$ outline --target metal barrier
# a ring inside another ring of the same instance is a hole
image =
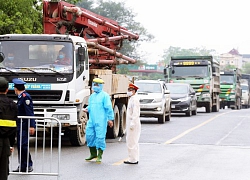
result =
[[[30,119],[35,119],[36,123],[36,127],[35,136],[30,136],[28,132],[28,147],[27,158],[26,163],[29,164],[29,152],[32,158],[33,164],[33,171],[29,173],[27,168],[26,172],[20,172],[21,168],[18,163],[21,162],[21,156],[18,157],[18,152],[17,147],[13,153],[10,159],[10,175],[36,175],[53,176],[57,176],[57,179],[59,180],[60,176],[60,168],[61,146],[61,124],[59,120],[55,118],[51,117],[24,116],[18,116],[21,122],[20,137],[20,143],[22,140],[22,126],[23,122],[28,120],[28,127],[30,127]],[[57,146],[53,139],[53,135],[58,133],[58,137]],[[12,172],[14,167],[15,170],[18,166],[19,172]],[[59,130],[55,132],[53,127],[55,127]],[[49,133],[49,137],[45,136]],[[20,154],[22,153],[20,147]],[[21,142],[20,145],[21,147]]]

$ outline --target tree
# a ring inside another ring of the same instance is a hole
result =
[[[142,41],[151,41],[154,37],[153,35],[149,34],[145,28],[138,22],[135,21],[136,14],[129,8],[125,7],[125,2],[114,2],[110,0],[109,1],[99,0],[96,1],[96,5],[93,1],[87,0],[83,0],[77,4],[79,5],[79,6],[84,8],[104,17],[111,19],[117,22],[120,26],[124,27],[130,31],[134,33],[136,33],[140,35],[140,37],[138,41],[134,41],[124,40],[122,46],[122,48],[118,51],[121,53],[125,55],[141,61],[139,53],[136,50]]]
[[[162,57],[163,60],[160,62],[162,62],[166,65],[170,63],[169,62],[171,58],[171,56],[201,56],[212,55],[216,53],[216,51],[212,49],[210,50],[205,49],[204,47],[198,48],[183,49],[179,47],[174,47],[170,46],[168,49],[164,50],[164,55]]]
[[[41,0],[12,0],[10,1],[0,1],[0,34],[19,33],[29,34],[34,33],[42,33],[42,9]]]
[[[250,63],[246,63],[243,67],[243,73],[250,74]]]

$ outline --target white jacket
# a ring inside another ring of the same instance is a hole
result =
[[[140,112],[140,104],[137,95],[134,95],[130,97],[128,103],[126,121],[126,144],[127,144],[129,159],[127,160],[131,162],[135,162],[139,161],[139,140],[141,131]]]

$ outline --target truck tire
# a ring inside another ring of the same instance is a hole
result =
[[[238,111],[239,110],[241,109],[241,99],[239,98],[237,98],[237,107],[236,105]]]
[[[113,126],[112,128],[108,127],[107,130],[107,132],[106,137],[109,138],[116,139],[114,138],[118,137],[120,124],[120,119],[119,110],[116,104],[114,107],[114,117]]]
[[[118,104],[119,113],[120,117],[120,121],[119,134],[117,134],[121,137],[125,135],[124,134],[126,133],[126,115],[127,111],[126,110],[126,106],[124,104],[120,103],[121,104]]]
[[[212,110],[212,112],[219,112],[220,106],[219,96],[217,96],[216,99],[216,105],[213,105]]]
[[[69,133],[69,139],[72,146],[81,146],[85,144],[86,142],[86,136],[85,138],[86,131],[86,127],[88,119],[87,113],[86,113],[82,111],[81,113],[80,111],[79,120],[79,124],[81,124],[77,126],[76,130],[70,130]]]
[[[158,123],[162,124],[165,123],[166,117],[166,109],[164,109],[163,114],[158,116]]]
[[[206,112],[207,113],[211,113],[212,109],[211,104],[211,102],[209,103],[205,106]]]

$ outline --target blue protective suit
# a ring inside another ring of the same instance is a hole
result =
[[[89,119],[87,123],[86,132],[86,136],[87,146],[90,147],[96,147],[96,149],[98,149],[105,150],[106,146],[105,138],[106,136],[107,128],[107,124],[109,120],[113,120],[114,118],[114,114],[110,97],[107,93],[102,90],[103,86],[103,84],[99,84],[99,90],[95,90],[95,92],[91,94],[88,104],[89,104],[87,108],[89,113]],[[93,84],[91,89],[96,89],[94,88],[93,88]]]

